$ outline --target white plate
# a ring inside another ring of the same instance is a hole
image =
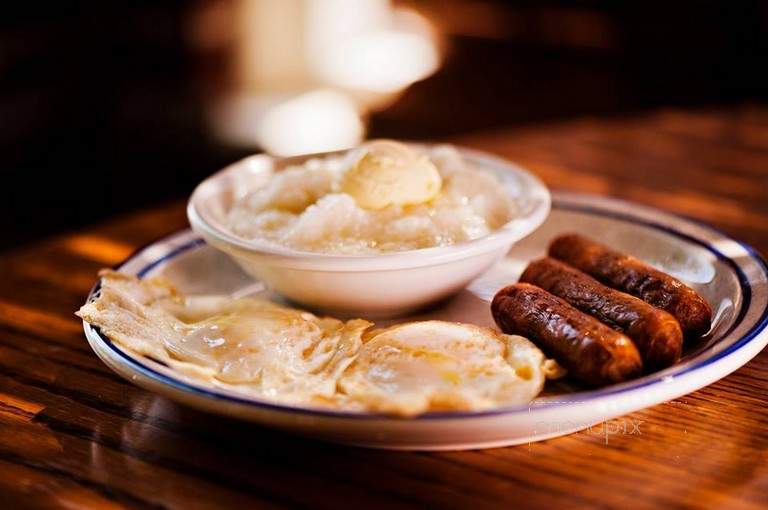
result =
[[[679,365],[629,382],[597,390],[582,391],[563,383],[549,384],[543,396],[526,406],[469,413],[432,413],[409,419],[284,406],[209,386],[176,373],[158,362],[130,353],[105,338],[87,324],[83,325],[89,342],[99,357],[120,375],[142,387],[191,406],[330,441],[389,449],[463,449],[492,447],[525,443],[567,434],[615,417],[679,397],[716,381],[750,361],[768,342],[768,266],[753,250],[708,227],[663,212],[624,202],[586,195],[556,194],[550,218],[533,234],[513,247],[509,255],[459,294],[434,310],[398,320],[433,318],[493,326],[488,303],[498,288],[515,281],[528,260],[544,254],[550,238],[565,231],[580,232],[637,256],[690,283],[710,302],[716,315],[712,333],[697,346],[686,351]],[[216,251],[187,230],[159,241],[137,252],[120,266],[121,271],[142,276],[164,275],[186,293],[223,293],[242,295],[260,290],[260,284],[244,274],[227,256]]]

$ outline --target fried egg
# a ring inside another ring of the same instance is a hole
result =
[[[264,299],[182,295],[166,279],[141,279],[112,271],[102,271],[100,294],[76,313],[124,349],[157,360],[195,380],[280,403],[409,416],[431,411],[476,410],[530,402],[542,389],[546,375],[552,374],[552,363],[527,339],[472,325],[438,321],[412,322],[376,330],[369,321],[358,319],[343,321],[282,306]]]
[[[501,406],[528,403],[543,389],[548,363],[539,349],[524,337],[505,335],[491,329],[465,324],[437,321],[426,321],[401,324],[366,334],[362,348],[354,361],[339,380],[339,388],[347,397],[368,410],[409,416],[430,411],[463,410],[478,410]]]
[[[190,376],[204,379],[217,385],[237,389],[276,401],[295,404],[311,404],[334,398],[338,378],[346,367],[352,362],[360,347],[362,334],[372,324],[360,319],[346,322],[330,318],[321,318],[304,311],[287,308],[265,300],[247,298],[233,299],[223,296],[201,296],[183,297],[166,281],[159,279],[142,280],[111,271],[102,272],[102,286],[98,298],[81,308],[78,315],[91,324],[99,327],[106,336],[131,351],[156,359]]]

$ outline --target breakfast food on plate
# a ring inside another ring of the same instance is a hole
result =
[[[502,288],[494,297],[491,308],[496,323],[505,333],[525,335],[568,370],[569,374],[588,384],[596,386],[625,381],[641,374],[642,360],[637,348],[628,337],[573,307],[564,300],[538,287],[525,283],[519,283]]]
[[[317,317],[309,313],[280,306],[269,301],[245,298],[235,300],[221,296],[183,297],[166,281],[159,279],[141,280],[111,271],[101,272],[102,282],[98,298],[82,307],[77,315],[100,329],[107,337],[136,353],[150,357],[190,376],[210,381],[220,386],[244,390],[256,395],[276,401],[295,404],[311,404],[317,400],[334,397],[339,376],[355,357],[360,347],[362,334],[372,323],[361,320],[342,321]]]
[[[670,314],[626,293],[607,287],[588,275],[564,263],[551,258],[546,257],[530,263],[520,277],[520,281],[535,285],[563,299],[576,308],[623,332],[633,340],[642,356],[645,369],[650,370],[668,367],[678,361],[682,352],[683,338],[681,329],[676,319]]]
[[[686,338],[695,338],[707,333],[711,327],[712,311],[708,303],[695,291],[670,275],[656,269],[631,256],[618,252],[577,234],[567,234],[554,239],[549,248],[549,255],[589,274],[606,285],[633,295],[654,306],[670,313],[678,320]]]
[[[364,342],[359,354],[340,379],[339,386],[349,398],[370,410],[408,415],[441,410],[472,410],[527,403],[542,391],[545,380],[545,359],[541,351],[525,338],[501,334],[493,330],[476,326],[439,321],[425,321],[396,325],[373,333]]]
[[[566,234],[558,237],[549,245],[550,256],[531,262],[520,276],[520,283],[500,289],[492,301],[492,313],[497,324],[506,333],[525,335],[570,371],[577,378],[591,385],[602,385],[625,380],[638,375],[643,368],[647,371],[665,368],[677,362],[681,355],[684,333],[688,338],[706,333],[710,328],[711,310],[706,301],[693,290],[674,278],[632,257],[612,250],[576,234]]]
[[[356,411],[380,412],[408,416],[431,411],[469,410],[528,403],[541,391],[546,375],[556,375],[558,367],[527,339],[468,324],[434,321],[408,323],[373,331],[370,322],[360,319],[341,321],[282,306],[262,299],[221,296],[184,296],[164,279],[141,279],[112,271],[102,271],[99,295],[81,308],[77,314],[125,349],[161,362],[187,376],[216,386],[287,404],[328,407]]]
[[[264,186],[235,201],[227,216],[228,227],[238,236],[301,251],[348,254],[381,253],[451,245],[485,236],[514,218],[516,211],[499,180],[492,174],[476,169],[451,147],[417,148],[391,141],[374,141],[344,155],[315,158],[275,173]]]

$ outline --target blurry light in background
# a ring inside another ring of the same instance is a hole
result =
[[[413,10],[393,9],[388,0],[326,0],[307,4],[310,8],[307,24],[307,35],[309,64],[315,75],[326,82],[346,89],[384,93],[394,93],[434,73],[440,63],[432,29],[428,21]]]
[[[239,0],[235,9],[238,31],[236,35],[237,72],[235,85],[218,104],[214,112],[215,127],[220,136],[237,145],[257,146],[272,154],[287,155],[345,148],[358,144],[365,136],[364,120],[367,112],[389,105],[409,85],[434,73],[439,66],[440,58],[433,29],[426,19],[413,11],[393,8],[389,0]]]
[[[364,127],[359,115],[357,105],[345,94],[332,90],[316,90],[277,104],[268,110],[258,122],[256,135],[262,146],[268,148],[269,152],[280,155],[293,155],[297,154],[330,151],[349,147],[359,142],[364,134]]]
[[[411,84],[432,74],[437,67],[437,56],[434,46],[427,40],[417,35],[393,31],[379,31],[360,36],[347,44],[341,45],[317,66],[318,74],[329,82],[345,87],[367,91],[387,93],[397,92]]]

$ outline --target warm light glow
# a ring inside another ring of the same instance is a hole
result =
[[[428,20],[413,10],[394,8],[390,0],[237,0],[234,18],[238,21],[234,32],[237,43],[234,89],[225,95],[211,110],[217,134],[227,141],[245,146],[257,146],[274,154],[287,155],[344,148],[356,145],[364,138],[366,113],[390,105],[406,87],[436,72],[440,59],[434,29]]]
[[[378,92],[395,92],[433,73],[438,65],[438,57],[434,44],[420,35],[392,30],[382,30],[361,34],[335,47],[325,55],[321,65],[316,65],[316,72],[329,82],[346,88]]]
[[[257,140],[267,152],[282,156],[337,150],[351,147],[361,142],[364,132],[364,127],[355,103],[344,94],[331,90],[317,90],[280,103],[266,111],[259,120],[256,133]]]
[[[394,9],[387,0],[325,0],[306,4],[309,10],[306,22],[308,63],[316,75],[329,84],[352,90],[383,93],[396,92],[431,74],[438,68],[439,58],[430,23],[414,11],[402,9]]]

